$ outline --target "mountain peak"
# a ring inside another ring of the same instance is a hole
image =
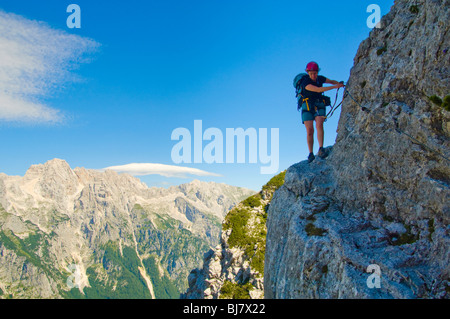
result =
[[[57,166],[64,165],[69,166],[69,164],[65,160],[57,158],[53,158],[55,159],[48,160],[44,165],[53,166]]]
[[[42,173],[48,171],[63,171],[61,170],[68,171],[72,171],[69,164],[64,160],[56,158],[49,160],[43,164],[34,164],[30,166],[25,175],[29,174],[28,175],[32,174],[33,175],[37,173]]]

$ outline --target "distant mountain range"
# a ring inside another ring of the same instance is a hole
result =
[[[217,183],[196,181],[166,189],[147,186],[138,179],[126,174],[118,174],[112,171],[101,172],[79,168],[72,169],[64,160],[54,159],[44,164],[32,165],[24,176],[10,176],[0,173],[0,298],[178,298],[188,287],[187,278],[190,271],[202,264],[204,254],[219,243],[222,222],[227,212],[235,205],[256,192],[251,190]]]

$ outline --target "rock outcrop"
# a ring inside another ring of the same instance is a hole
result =
[[[381,22],[381,28],[372,30],[368,39],[362,42],[356,55],[347,88],[349,93],[344,100],[338,127],[336,144],[329,148],[330,155],[325,161],[318,158],[310,164],[305,161],[292,166],[287,171],[284,185],[275,193],[268,212],[264,281],[265,298],[450,298],[450,206],[450,138],[450,114],[436,101],[448,100],[450,77],[449,1],[397,1]]]
[[[248,198],[236,205],[226,216],[223,223],[220,244],[206,254],[204,258],[203,267],[192,270],[188,278],[189,288],[181,297],[188,299],[264,299],[264,286],[263,282],[264,266],[264,258],[266,242],[266,225],[267,213],[273,194],[283,183],[285,171],[270,180],[259,193]]]

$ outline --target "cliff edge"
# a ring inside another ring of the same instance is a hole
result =
[[[305,160],[287,169],[284,185],[275,192],[268,211],[266,247],[264,271],[264,298],[448,298],[450,294],[450,238],[449,233],[450,165],[450,113],[445,109],[449,104],[450,70],[449,1],[405,1],[396,1],[391,10],[381,21],[381,28],[372,30],[368,38],[360,44],[346,89],[349,93],[344,100],[338,127],[336,144],[329,148],[330,155],[325,161],[318,158],[309,165]]]

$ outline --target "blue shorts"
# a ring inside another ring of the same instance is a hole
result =
[[[326,109],[324,104],[323,103],[319,103],[315,104],[315,106],[310,103],[303,103],[302,106],[302,123],[304,124],[305,121],[313,121],[317,116],[321,116],[325,117],[326,115]]]

